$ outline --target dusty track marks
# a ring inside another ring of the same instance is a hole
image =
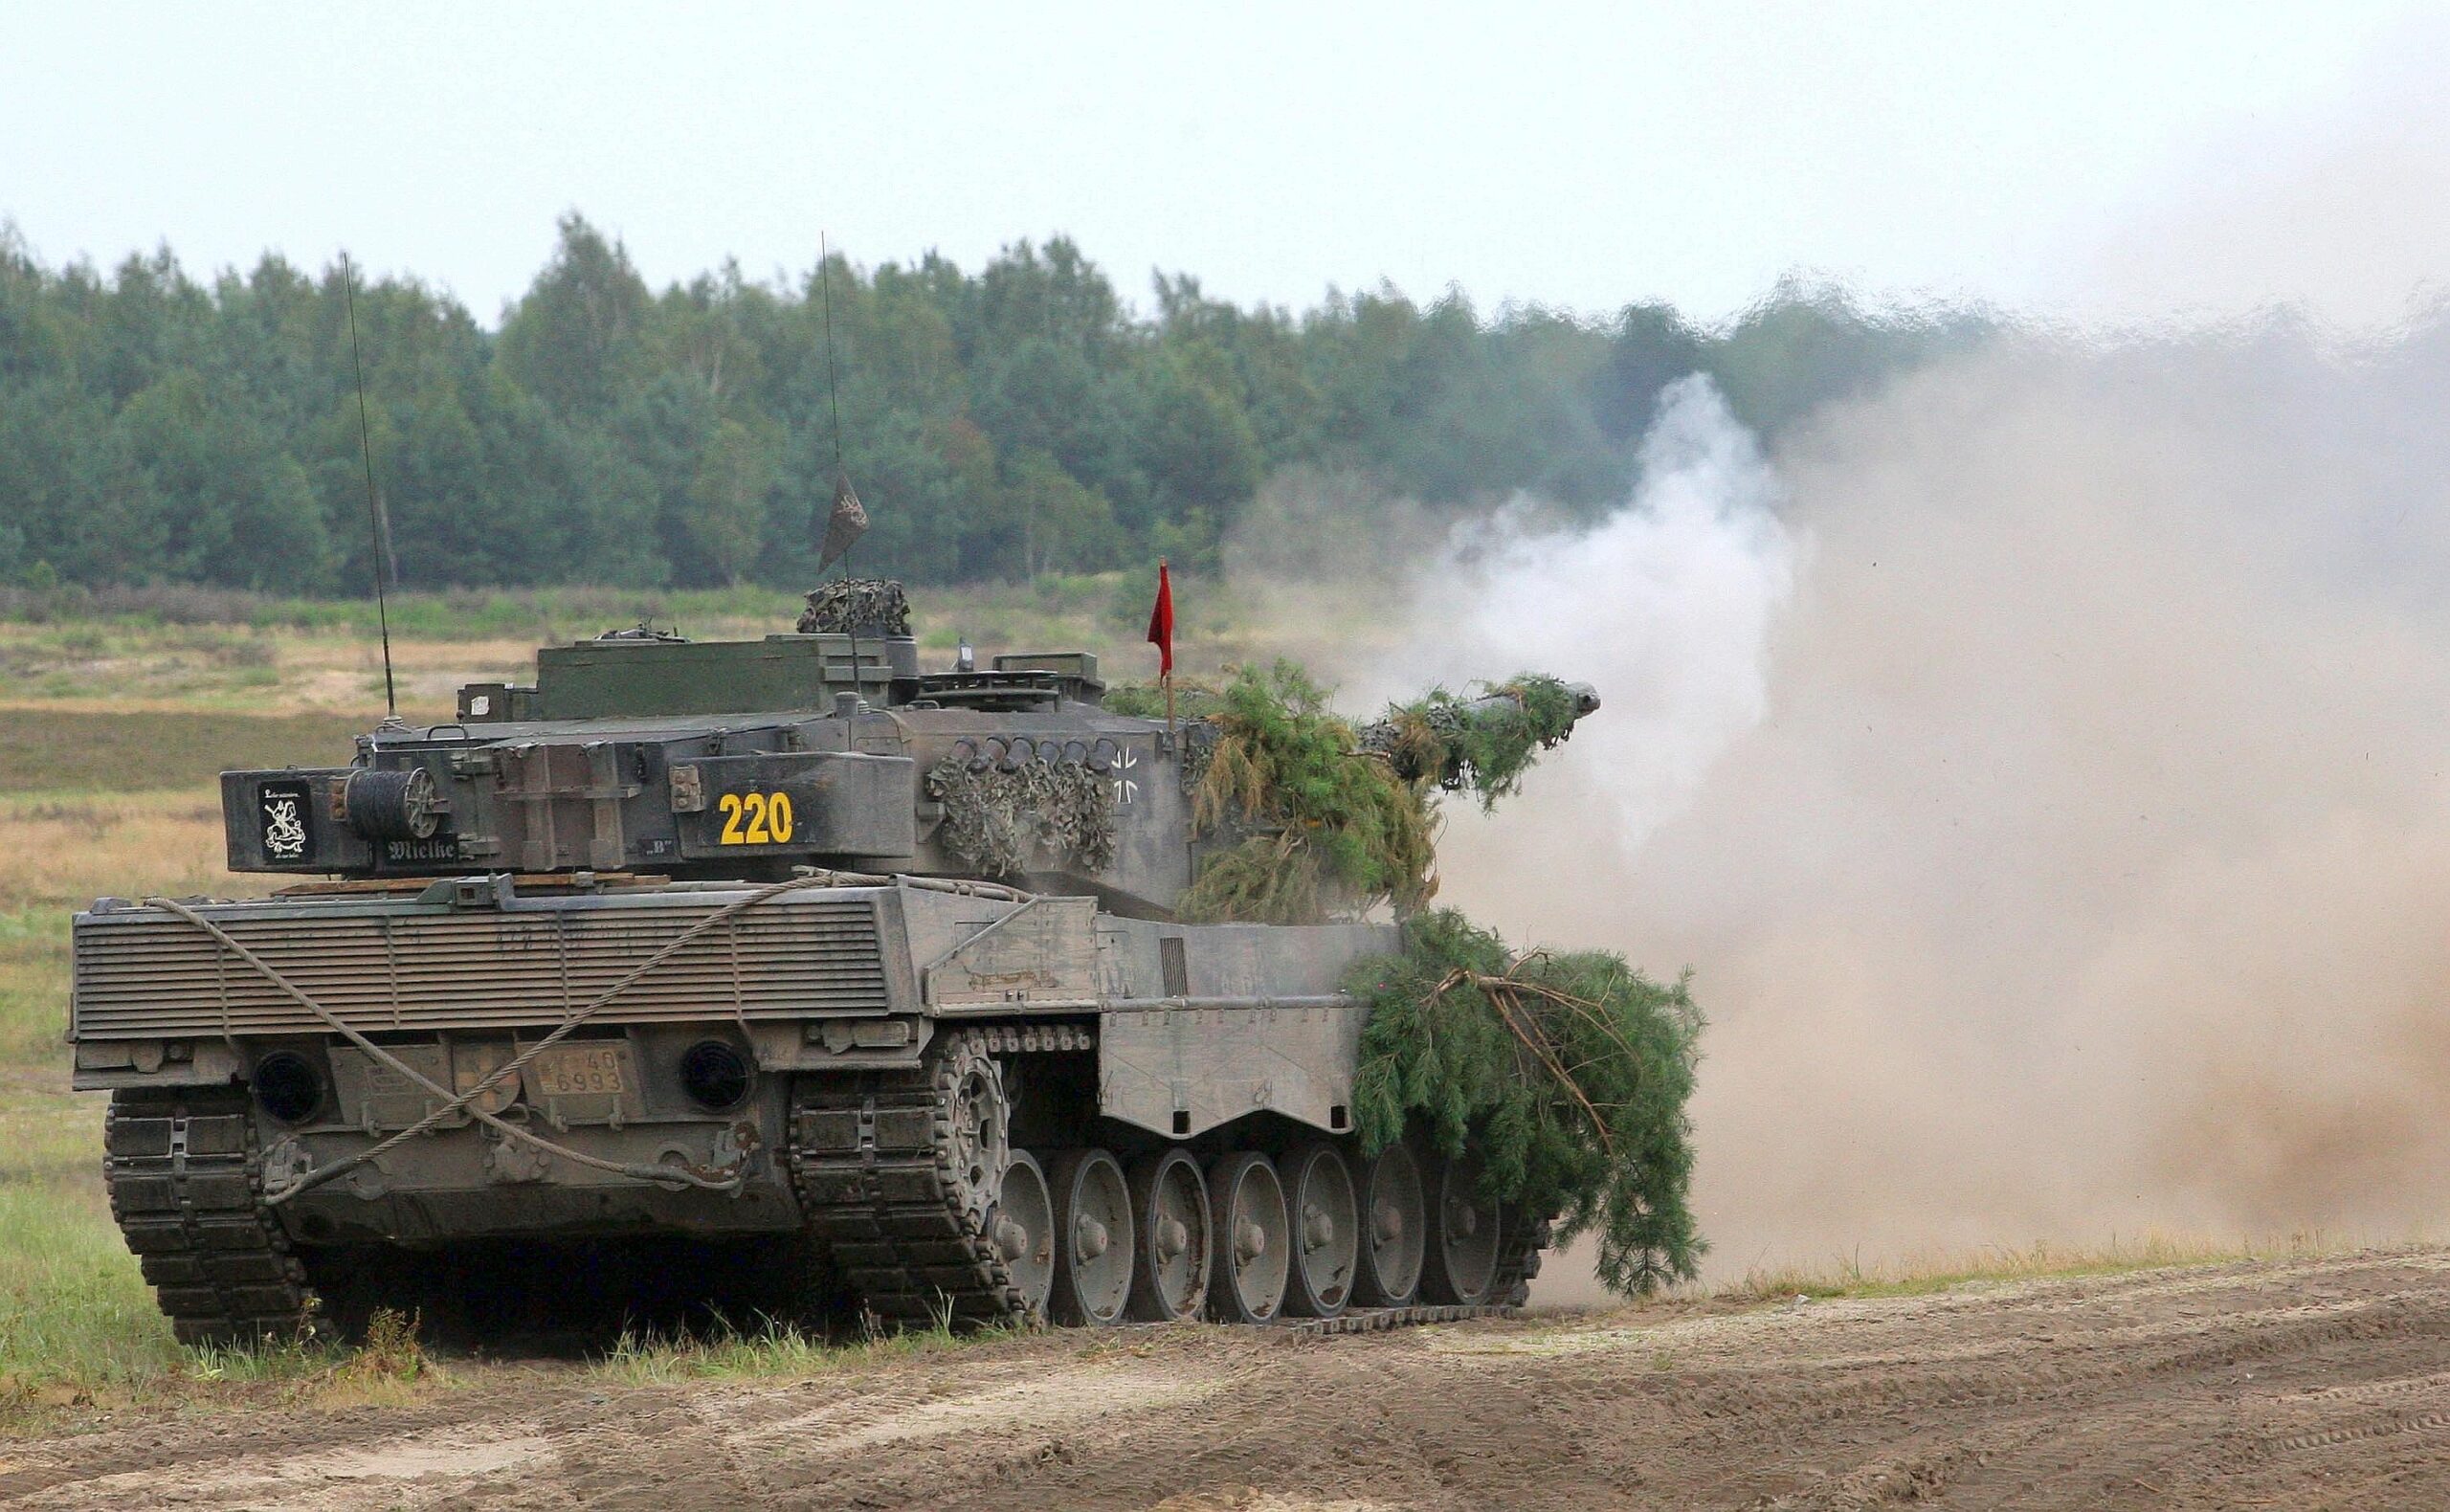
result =
[[[807,1379],[624,1388],[580,1368],[457,1367],[462,1384],[410,1407],[320,1414],[245,1410],[114,1423],[78,1436],[10,1445],[0,1501],[60,1512],[113,1506],[607,1506],[675,1512],[705,1505],[1163,1508],[1168,1512],[1376,1512],[1388,1508],[1724,1506],[1727,1508],[2418,1506],[2450,1505],[2450,1251],[2407,1252],[1960,1289],[1935,1296],[1748,1307],[1674,1302],[1594,1319],[1548,1318],[1321,1339],[1214,1329],[1038,1337],[884,1363]]]

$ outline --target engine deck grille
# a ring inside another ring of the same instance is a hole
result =
[[[301,990],[360,1032],[504,1029],[554,1022],[600,993],[729,899],[713,893],[703,899],[661,897],[635,904],[456,911],[313,904],[217,904],[198,909]],[[718,923],[613,999],[592,1021],[614,1023],[884,1012],[891,1005],[873,896],[786,895]],[[313,1014],[195,925],[158,908],[79,916],[75,932],[73,1031],[79,1037],[143,1037],[329,1032]]]

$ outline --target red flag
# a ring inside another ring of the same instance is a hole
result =
[[[1161,655],[1161,676],[1169,676],[1173,666],[1173,642],[1174,615],[1168,565],[1161,558],[1157,594],[1148,622],[1146,639],[1159,648]]]

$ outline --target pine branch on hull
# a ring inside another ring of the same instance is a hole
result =
[[[1598,1275],[1605,1285],[1631,1295],[1691,1277],[1703,1249],[1687,1202],[1693,1157],[1685,1105],[1693,1085],[1703,1019],[1682,980],[1662,987],[1609,952],[1539,952],[1512,959],[1500,940],[1450,911],[1435,911],[1407,922],[1404,953],[1356,963],[1345,985],[1370,1007],[1354,1092],[1354,1115],[1367,1148],[1380,1148],[1418,1121],[1448,1152],[1461,1151],[1468,1137],[1483,1156],[1490,1194],[1531,1212],[1562,1214],[1561,1239],[1588,1232],[1599,1237]]]

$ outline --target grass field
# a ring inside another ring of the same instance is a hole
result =
[[[0,792],[0,1416],[11,1397],[36,1402],[52,1391],[132,1390],[207,1367],[174,1345],[110,1220],[98,1178],[101,1101],[67,1093],[64,1034],[69,913],[101,893],[228,891],[234,885],[219,864],[219,820],[212,793],[189,774],[183,788],[145,792],[76,792],[49,780],[40,794]],[[0,730],[19,730],[27,711],[0,707]],[[181,728],[182,716],[166,715],[168,729]]]
[[[167,589],[147,594],[125,589],[100,596],[0,590],[0,707],[244,713],[381,712],[383,671],[372,607]],[[660,592],[562,589],[517,593],[406,594],[391,600],[394,669],[405,715],[447,718],[456,686],[468,680],[528,678],[535,649],[648,621],[700,638],[745,637],[791,629],[800,607],[796,597],[773,591]],[[1085,649],[1100,654],[1108,679],[1143,680],[1153,673],[1154,654],[1142,639],[1153,587],[1143,573],[1044,577],[1037,584],[921,589],[913,593],[913,631],[928,662],[942,663],[965,637],[984,652]],[[1320,593],[1182,582],[1177,589],[1178,664],[1187,675],[1212,674],[1226,664],[1272,657],[1332,637],[1368,643],[1395,620],[1370,602]],[[11,748],[0,745],[0,769],[8,766]]]
[[[368,728],[367,717],[332,712],[260,715],[171,709],[130,711],[0,705],[0,795],[51,795],[60,800],[40,812],[92,825],[114,823],[106,811],[79,801],[92,795],[208,790],[221,769],[291,765],[344,765],[350,759],[352,739]]]

